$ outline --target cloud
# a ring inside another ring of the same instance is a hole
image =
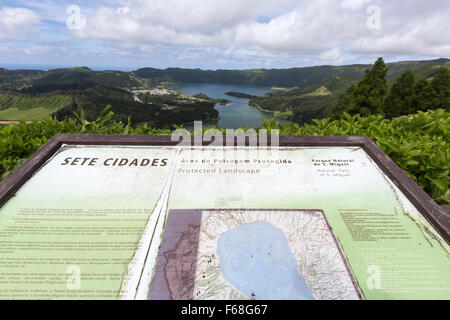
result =
[[[440,7],[433,11],[423,8],[423,15],[417,17],[417,12],[410,15],[408,19],[399,20],[395,18],[398,13],[396,7],[387,7],[384,13],[382,32],[381,34],[374,33],[363,36],[353,41],[349,42],[349,52],[363,54],[372,53],[396,55],[415,55],[435,57],[446,57],[450,56],[450,18],[450,5]]]
[[[5,40],[20,41],[24,41],[28,39],[30,35],[38,30],[38,26],[40,22],[40,18],[38,14],[28,9],[24,8],[18,8],[4,7],[0,9],[0,39]]]
[[[306,3],[299,9],[277,17],[266,23],[261,23],[255,22],[240,26],[236,36],[236,40],[243,45],[255,48],[277,52],[289,52],[292,54],[304,54],[306,53],[311,55],[322,54],[337,48],[342,44],[358,36],[358,34],[366,32],[366,15],[365,10],[358,12],[354,12],[335,5],[335,1],[319,0]]]
[[[24,10],[21,16],[30,15],[25,19],[0,19],[0,38],[18,41],[29,38],[30,30],[38,29],[40,17],[42,22],[40,38],[26,45],[53,47],[53,53],[60,52],[58,41],[71,40],[73,44],[63,44],[73,56],[103,63],[107,59],[113,62],[144,64],[151,62],[173,66],[177,64],[196,66],[262,66],[280,67],[319,64],[334,64],[368,62],[374,57],[383,56],[393,60],[412,57],[423,58],[450,57],[450,4],[448,0],[341,0],[278,0],[109,0],[81,0],[77,2],[49,0],[17,0],[20,5],[29,9],[1,9],[0,16],[8,16],[4,10]],[[373,11],[368,11],[369,5],[381,9],[381,29],[369,30],[367,22]],[[79,4],[81,11],[79,29],[69,29],[66,25],[68,19],[77,19],[66,8],[72,4]],[[2,55],[12,51],[3,46]],[[29,53],[39,51],[30,49]]]
[[[297,1],[291,0],[280,0],[275,2],[271,0],[259,0],[256,6],[254,0],[205,0],[200,3],[196,0],[156,0],[150,1],[134,0],[128,6],[108,7],[100,7],[95,14],[87,17],[86,26],[80,30],[74,30],[73,34],[77,37],[84,39],[123,40],[159,44],[202,46],[221,46],[229,44],[233,41],[236,26],[254,21],[260,17],[273,16],[293,6]]]
[[[388,3],[379,3],[381,15],[381,30],[377,31],[369,30],[367,23],[369,16],[366,10],[371,1],[360,1],[346,0],[336,7],[336,1],[326,0],[318,0],[309,2],[297,10],[279,16],[266,23],[253,22],[239,27],[236,37],[237,41],[252,48],[277,52],[290,52],[294,55],[307,53],[321,57],[325,59],[339,60],[337,49],[344,48],[346,54],[413,55],[436,57],[450,56],[450,18],[450,6],[439,1],[429,0],[425,9],[420,1],[410,0],[406,2],[401,1]]]
[[[16,0],[15,2],[22,7],[27,8],[39,14],[39,15],[43,21],[45,19],[54,21],[63,22],[66,20],[65,9],[66,11],[65,5],[66,5],[65,1],[57,0],[59,1],[49,0]]]
[[[342,8],[352,10],[357,10],[362,8],[366,8],[367,6],[371,1],[372,0],[342,0],[341,4],[340,5]]]
[[[16,51],[16,47],[12,45],[8,44],[1,44],[0,42],[0,53],[12,53]]]
[[[47,46],[36,45],[32,45],[27,47],[26,47],[23,52],[27,55],[35,55],[48,54],[52,52],[52,48],[51,48]]]
[[[320,54],[319,58],[324,61],[330,61],[337,64],[343,62],[343,59],[340,52],[339,48],[335,48],[328,51],[326,51]]]

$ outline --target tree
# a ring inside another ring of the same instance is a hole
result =
[[[347,88],[346,92],[340,95],[336,104],[333,105],[330,116],[333,120],[341,118],[344,112],[346,112],[350,103],[352,99],[353,93],[356,87],[354,83]]]
[[[415,99],[414,100],[414,111],[424,111],[428,110],[433,109],[433,102],[435,95],[435,93],[430,81],[426,80],[427,79],[423,79],[418,81],[415,85],[414,92]]]
[[[371,114],[383,114],[383,110],[384,98],[388,89],[386,81],[386,77],[388,70],[384,62],[383,58],[379,58],[375,63],[372,70],[366,70],[366,74],[358,84],[353,92],[353,97],[348,109],[348,112],[353,115],[358,113],[363,116],[367,116]]]
[[[444,67],[439,70],[437,74],[434,78],[431,83],[433,90],[434,96],[432,105],[433,109],[441,108],[446,110],[450,110],[450,70]]]
[[[398,78],[392,87],[389,95],[385,102],[384,109],[384,113],[386,118],[392,118],[416,112],[415,93],[415,81],[413,73],[411,71],[407,71]]]
[[[340,95],[336,104],[332,108],[331,118],[337,119],[341,117],[344,111],[352,115],[359,114],[362,116],[367,116],[373,114],[384,114],[384,104],[385,96],[388,90],[386,79],[388,70],[384,62],[383,58],[379,58],[375,63],[371,70],[366,70],[363,78],[356,86],[352,85],[347,89],[346,93]]]
[[[383,114],[383,107],[385,98],[388,88],[386,80],[386,77],[388,70],[384,62],[383,58],[379,58],[375,63],[372,69],[365,71],[365,75],[353,92],[352,99],[349,105],[347,112],[353,115],[358,114],[365,116],[372,114]]]

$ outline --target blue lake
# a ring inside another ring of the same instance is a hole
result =
[[[222,234],[218,241],[218,250],[220,269],[224,278],[235,288],[250,298],[269,300],[310,300],[314,299],[303,277],[299,275],[297,263],[284,233],[278,228],[266,222],[258,222],[250,224],[243,225]]]
[[[216,105],[215,108],[219,113],[220,121],[203,122],[203,126],[217,126],[221,128],[226,128],[233,129],[236,127],[241,127],[246,126],[249,128],[256,128],[262,124],[262,118],[270,119],[273,118],[273,114],[261,111],[255,107],[249,106],[248,103],[248,99],[234,97],[224,94],[227,92],[239,92],[257,96],[264,96],[264,94],[273,91],[267,87],[263,87],[243,85],[213,84],[200,84],[193,83],[189,84],[185,84],[175,87],[184,93],[193,94],[203,93],[212,98],[218,99],[223,98],[232,102],[225,106],[221,105]],[[283,124],[288,121],[283,120],[278,120]],[[193,126],[188,126],[189,130],[193,128]]]

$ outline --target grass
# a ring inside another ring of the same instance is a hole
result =
[[[293,89],[297,87],[292,88],[276,87],[271,87],[271,90],[280,91],[291,91],[289,90]]]
[[[304,95],[305,96],[327,96],[332,94],[330,90],[323,86],[321,86],[321,87],[312,92],[309,93]]]
[[[52,108],[40,107],[36,107],[38,108],[33,108],[24,110],[16,108],[11,108],[4,110],[0,110],[0,120],[12,121],[15,120],[19,121],[24,120],[41,120],[49,116],[53,113],[57,111],[60,107]]]
[[[61,107],[66,105],[71,102],[71,96],[67,95],[57,94],[53,95],[31,96],[24,95],[18,94],[4,93],[0,93],[0,110],[10,109],[8,108],[29,109],[44,106],[50,108]]]
[[[72,99],[69,95],[47,95],[34,97],[16,94],[4,93],[0,95],[0,120],[40,120],[46,118],[59,109],[71,103]]]
[[[290,110],[288,110],[284,112],[277,112],[273,115],[278,119],[281,119],[288,120],[294,115],[292,111]]]

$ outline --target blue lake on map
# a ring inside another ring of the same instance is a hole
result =
[[[224,278],[235,288],[250,298],[270,300],[310,300],[314,299],[303,277],[299,275],[297,263],[284,233],[278,228],[266,222],[256,222],[237,227],[222,234],[218,241],[218,250],[220,269]]]

